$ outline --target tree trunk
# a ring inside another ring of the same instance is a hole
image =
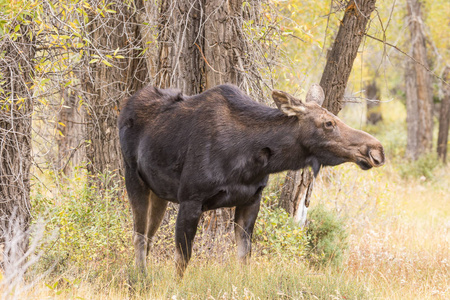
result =
[[[160,2],[160,12],[158,26],[158,45],[159,49],[158,56],[156,60],[156,86],[163,88],[179,88],[184,94],[191,95],[201,93],[204,89],[203,69],[204,63],[201,57],[201,49],[203,46],[203,32],[201,32],[201,22],[205,18],[202,1],[198,0],[178,1],[180,0],[169,0]]]
[[[3,254],[0,258],[1,266],[5,274],[9,275],[22,265],[26,260],[21,260],[26,252],[28,245],[28,228],[30,220],[30,167],[32,162],[31,149],[31,138],[33,103],[32,92],[30,88],[32,84],[34,70],[33,61],[35,53],[34,41],[29,39],[28,33],[32,26],[18,23],[20,35],[15,41],[9,36],[5,35],[0,42],[0,47],[4,52],[4,56],[0,61],[0,73],[2,80],[0,92],[0,230],[0,248]],[[15,28],[14,24],[11,28]]]
[[[381,109],[379,98],[379,91],[374,78],[373,81],[369,84],[367,84],[366,89],[366,93],[367,101],[366,99],[367,106],[366,119],[366,123],[374,125],[378,123],[378,122],[382,120]]]
[[[345,89],[355,59],[357,55],[358,49],[365,33],[367,24],[374,9],[376,0],[357,0],[355,1],[350,1],[346,8],[345,13],[335,40],[331,50],[328,55],[327,62],[319,85],[324,89],[325,96],[324,107],[334,114],[337,114],[342,108]],[[303,226],[306,224],[306,215],[309,204],[314,181],[314,177],[309,169],[297,171],[289,171],[286,177],[285,184],[282,190],[280,198],[280,205]]]
[[[157,32],[159,49],[156,61],[156,85],[163,88],[174,87],[179,88],[184,94],[193,95],[220,84],[229,83],[238,85],[249,93],[260,93],[259,77],[248,73],[257,74],[247,42],[242,31],[244,17],[242,15],[242,0],[225,1],[221,0],[184,0],[161,1]]]
[[[232,83],[238,85],[243,83],[243,77],[237,68],[239,60],[243,60],[242,56],[242,52],[244,41],[240,34],[242,26],[242,16],[240,12],[242,7],[242,0],[229,1],[228,3],[221,0],[205,1],[205,15],[210,16],[205,24],[204,33],[204,51],[205,59],[208,63],[205,69],[206,80],[204,88],[208,89],[217,85],[227,83]]]
[[[442,83],[443,91],[443,96],[441,104],[439,120],[439,126],[437,148],[437,152],[440,159],[446,164],[449,128],[450,120],[450,88],[449,84]],[[444,81],[449,82],[450,80],[450,67],[446,66],[442,77]]]
[[[134,1],[135,6],[131,7],[119,3],[108,7],[117,13],[104,13],[104,17],[100,14],[90,15],[89,24],[87,31],[87,36],[92,46],[89,51],[86,62],[87,70],[84,80],[87,86],[86,92],[86,137],[87,141],[86,154],[88,161],[88,170],[92,175],[108,173],[122,174],[121,155],[117,126],[117,119],[121,102],[143,87],[147,76],[147,68],[145,58],[141,53],[141,38],[136,19],[144,4],[139,1]],[[98,61],[94,63],[90,60],[97,57]],[[92,6],[96,7],[93,2]]]
[[[405,73],[405,77],[406,107],[407,115],[406,119],[407,125],[407,141],[406,156],[414,160],[418,159],[418,138],[419,118],[420,120],[419,111],[418,100],[416,90],[417,85],[416,81],[416,77],[414,74],[414,62],[408,61],[406,64]]]
[[[411,56],[423,65],[412,61],[408,61],[405,75],[406,85],[407,119],[408,132],[406,153],[409,158],[416,160],[420,155],[430,151],[432,147],[432,128],[433,124],[432,115],[432,101],[431,80],[428,72],[423,66],[428,67],[426,48],[426,41],[424,33],[423,22],[421,10],[421,4],[419,0],[408,0],[407,2],[411,43]]]
[[[67,89],[62,92],[63,100],[58,116],[57,133],[58,155],[58,169],[66,176],[71,176],[74,167],[78,166],[82,163],[84,152],[84,131],[83,116],[78,99],[72,91]]]

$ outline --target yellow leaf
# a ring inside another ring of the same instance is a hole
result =
[[[103,63],[108,66],[112,67],[112,66],[108,61],[104,60],[102,60],[102,64]]]

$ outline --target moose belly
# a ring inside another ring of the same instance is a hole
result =
[[[179,186],[179,175],[173,172],[162,169],[148,168],[140,172],[141,177],[145,181],[150,189],[159,197],[166,200],[173,202],[178,203],[177,199],[177,195]]]
[[[226,186],[222,187],[215,193],[210,197],[206,198],[202,204],[202,210],[205,211],[225,207],[243,206],[252,204],[255,201],[259,199],[260,194],[262,190],[265,186],[265,184],[260,183],[255,185],[238,185]]]

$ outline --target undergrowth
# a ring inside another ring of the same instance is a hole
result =
[[[342,262],[344,254],[348,247],[347,239],[348,235],[345,226],[346,219],[340,217],[332,210],[327,208],[323,205],[318,204],[308,212],[309,223],[306,234],[308,239],[308,259],[310,263],[316,266],[331,264],[340,265]]]
[[[276,204],[276,200],[278,197],[278,193],[266,193],[262,200],[260,211],[255,225],[254,236],[254,243],[256,243],[256,248],[260,251],[260,255],[279,255],[287,259],[297,259],[302,258],[305,256],[307,249],[307,237],[304,229],[294,222],[287,212]]]
[[[83,174],[76,174],[73,182],[62,185],[55,196],[48,196],[46,187],[38,183],[34,187],[34,195],[32,199],[33,215],[37,215],[46,220],[46,230],[50,232],[57,231],[58,239],[51,245],[47,245],[48,249],[43,249],[46,254],[43,258],[42,268],[48,268],[54,261],[58,261],[55,272],[63,272],[68,268],[85,268],[86,264],[94,265],[100,270],[106,270],[109,264],[119,261],[130,254],[131,222],[127,200],[124,196],[119,196],[122,192],[117,183],[109,188],[100,190],[94,185],[89,185],[86,180],[82,180]]]

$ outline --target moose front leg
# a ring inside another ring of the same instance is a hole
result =
[[[251,240],[255,222],[260,208],[260,201],[261,197],[260,194],[258,198],[252,205],[246,206],[240,206],[236,207],[235,214],[235,235],[237,247],[237,252],[239,260],[244,263],[247,263],[251,255]]]
[[[175,260],[178,278],[182,278],[192,253],[192,244],[196,233],[199,220],[202,213],[201,202],[193,201],[188,201],[180,204],[176,222],[176,226],[175,237],[176,247]]]

